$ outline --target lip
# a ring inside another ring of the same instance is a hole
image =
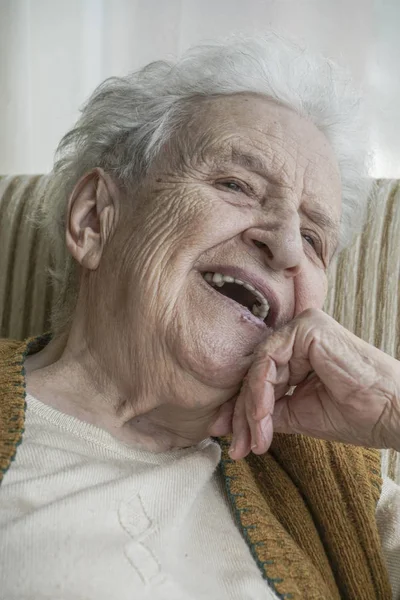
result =
[[[240,316],[241,320],[256,327],[260,331],[268,333],[272,333],[273,331],[266,323],[258,318],[252,314],[250,310],[232,299],[221,294],[207,282],[204,279],[199,271],[199,277],[201,280],[201,282],[205,287],[213,296],[218,295],[221,301],[225,303],[235,310]]]
[[[270,306],[270,310],[265,324],[268,328],[275,329],[278,322],[280,311],[279,301],[274,291],[268,286],[264,280],[252,272],[232,266],[222,265],[207,265],[201,268],[200,274],[204,281],[202,273],[211,272],[234,277],[236,279],[249,283],[267,299]],[[212,286],[207,285],[213,289]]]

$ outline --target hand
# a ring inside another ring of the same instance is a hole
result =
[[[245,379],[239,397],[224,408],[225,421],[230,407],[232,420],[231,428],[233,435],[230,456],[234,459],[241,459],[251,451],[257,454],[265,453],[271,444],[273,432],[303,434],[322,439],[378,448],[392,448],[400,451],[400,362],[358,338],[321,310],[308,309],[262,343],[256,351],[254,361]],[[291,386],[296,386],[292,395],[287,394]]]

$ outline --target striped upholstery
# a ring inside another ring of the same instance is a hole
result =
[[[370,203],[368,224],[362,235],[357,237],[351,247],[343,252],[332,266],[330,273],[330,286],[325,309],[341,323],[359,336],[400,360],[400,287],[399,283],[400,267],[400,181],[383,180],[379,182],[377,200]],[[53,291],[46,273],[52,257],[48,244],[31,223],[44,199],[43,194],[48,176],[15,176],[0,178],[0,336],[20,339],[43,332],[49,327],[48,317],[53,298]],[[394,472],[394,454],[385,457],[387,468]],[[400,464],[397,468],[397,477],[400,482]]]
[[[339,258],[332,266],[330,270],[329,292],[324,309],[343,325],[358,336],[400,360],[400,180],[383,180],[378,182],[378,196],[370,203],[367,224],[362,235],[357,237],[349,248],[342,252]]]
[[[43,200],[43,194],[47,180],[47,176],[8,176],[0,179],[0,337],[20,339],[41,333],[49,327],[48,317],[52,301],[52,289],[47,274],[47,268],[50,262],[50,249],[47,242],[31,222]]]

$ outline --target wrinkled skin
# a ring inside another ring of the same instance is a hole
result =
[[[320,313],[307,310],[321,308],[326,294],[326,271],[336,248],[341,208],[341,188],[338,166],[326,138],[310,123],[290,110],[257,96],[242,94],[199,102],[183,133],[166,146],[137,191],[128,194],[120,190],[110,176],[99,169],[87,174],[77,185],[68,204],[67,248],[82,267],[79,299],[67,341],[55,340],[42,352],[26,361],[28,390],[49,405],[104,428],[123,441],[156,451],[195,444],[208,436],[234,432],[233,458],[266,451],[272,437],[272,418],[275,399],[282,398],[275,407],[275,429],[288,432],[302,431],[335,440],[354,436],[355,443],[370,443],[365,423],[360,435],[348,425],[345,412],[336,423],[337,407],[330,391],[319,407],[307,397],[302,413],[293,409],[295,399],[300,402],[300,390],[289,400],[282,397],[289,385],[301,382],[312,368],[327,385],[310,353],[321,344],[332,364],[331,374],[342,406],[353,399],[346,386],[360,350],[352,336],[331,320],[326,327]],[[245,317],[242,311],[227,302],[203,280],[201,273],[225,267],[237,267],[263,281],[275,298],[276,316],[270,328]],[[348,352],[347,370],[338,367],[344,344]],[[304,365],[300,375],[292,376],[293,363]],[[370,374],[370,395],[374,404],[374,380]],[[359,412],[363,383],[354,410]],[[273,330],[284,331],[283,337],[274,337]],[[239,397],[242,380],[250,371]],[[258,165],[243,156],[258,158]],[[380,361],[389,358],[380,353]]]
[[[271,444],[273,432],[306,434],[313,437],[371,447],[400,449],[399,362],[353,335],[325,313],[314,309],[308,309],[258,347],[252,366],[247,375],[238,399],[231,407],[234,412],[232,425],[232,415],[227,413],[221,414],[216,428],[234,431],[230,452],[231,456],[236,459],[246,456],[252,448],[257,455],[266,452]],[[287,394],[289,386],[296,386],[292,394]]]

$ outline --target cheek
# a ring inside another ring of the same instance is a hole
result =
[[[310,308],[322,309],[326,297],[328,284],[326,275],[324,271],[312,265],[307,265],[307,267],[296,277],[294,282],[295,286],[295,316],[307,309]]]

